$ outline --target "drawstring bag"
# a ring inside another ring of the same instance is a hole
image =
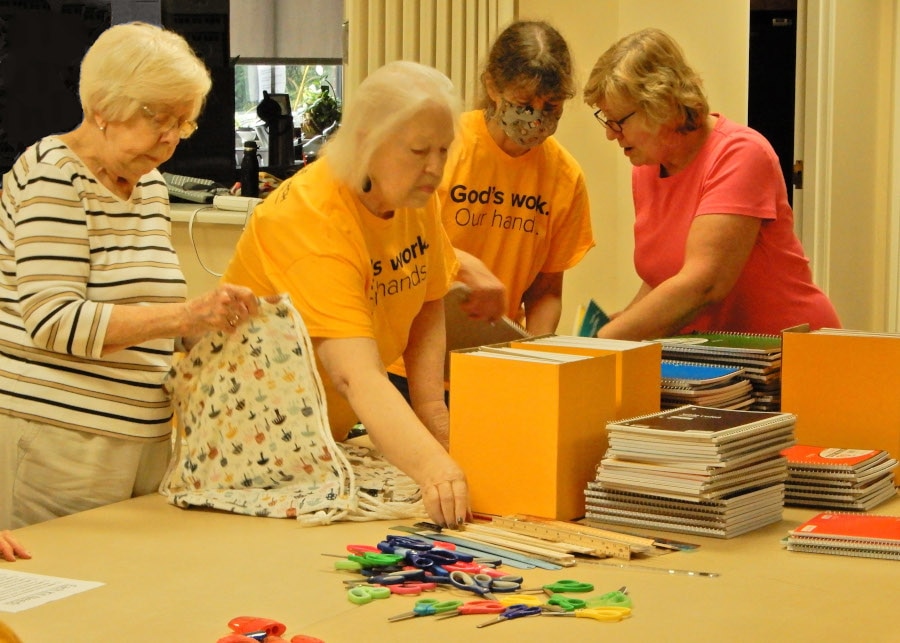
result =
[[[179,428],[174,455],[159,490],[176,506],[209,508],[247,515],[295,518],[302,523],[312,525],[344,520],[401,519],[425,515],[419,489],[413,481],[368,446],[335,443],[329,426],[326,402],[306,326],[286,294],[276,302],[261,300],[259,314],[238,326],[233,333],[210,332],[173,366],[164,384],[174,401]]]

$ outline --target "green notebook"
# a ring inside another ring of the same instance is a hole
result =
[[[654,340],[663,344],[664,350],[682,347],[687,351],[694,352],[707,351],[733,353],[747,353],[769,355],[774,355],[780,353],[782,349],[781,335],[772,335],[730,332],[696,332],[689,334],[680,335]]]

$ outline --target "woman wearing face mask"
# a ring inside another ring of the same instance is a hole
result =
[[[460,134],[450,156],[440,190],[443,222],[461,263],[457,278],[471,288],[470,298],[463,307],[470,317],[492,320],[503,314],[522,323],[530,334],[554,333],[560,320],[563,272],[577,264],[593,245],[589,205],[584,176],[578,163],[553,137],[565,101],[576,95],[570,54],[566,42],[554,28],[545,22],[517,21],[501,32],[492,46],[482,76],[482,108],[463,114]]]

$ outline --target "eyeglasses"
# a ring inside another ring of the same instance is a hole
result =
[[[194,121],[189,120],[181,121],[175,116],[168,114],[161,114],[153,111],[144,104],[141,108],[145,116],[148,118],[159,135],[163,135],[177,128],[180,139],[189,139],[198,128],[198,124]]]
[[[599,109],[593,113],[597,121],[615,133],[622,133],[623,129],[623,124],[632,116],[636,113],[636,110],[632,112],[620,119],[616,120],[607,120],[601,109]]]

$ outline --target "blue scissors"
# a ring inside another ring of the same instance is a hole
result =
[[[382,586],[359,585],[351,588],[348,592],[348,599],[355,604],[360,605],[369,603],[376,599],[385,599],[391,596],[390,588]]]
[[[386,553],[395,553],[395,549],[419,551],[427,551],[432,549],[433,545],[426,541],[419,539],[405,536],[389,535],[384,540],[377,544],[377,548]]]
[[[484,627],[498,623],[522,617],[535,616],[542,614],[543,610],[540,606],[530,606],[522,604],[517,604],[509,607],[495,618],[477,625],[478,628]]]
[[[388,618],[388,621],[393,622],[421,616],[433,615],[457,610],[464,602],[458,600],[440,601],[437,599],[427,598],[418,600],[415,605],[413,610],[396,615]]]
[[[405,557],[406,562],[414,566],[428,571],[433,574],[444,576],[449,576],[450,572],[444,567],[461,563],[472,562],[472,556],[466,554],[462,554],[448,550],[436,549],[432,549],[428,551],[407,551]]]

